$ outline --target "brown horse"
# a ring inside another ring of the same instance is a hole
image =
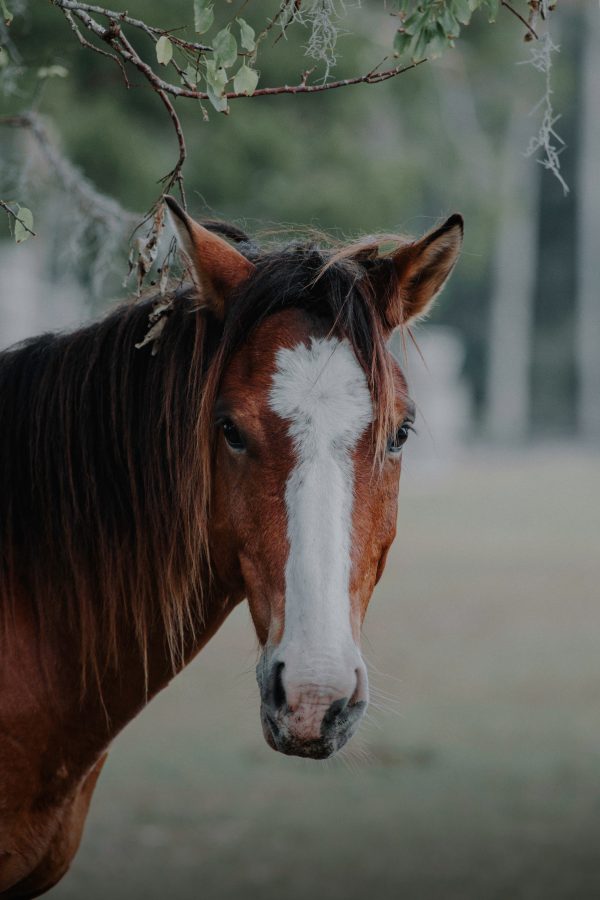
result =
[[[270,746],[284,753],[324,759],[341,747],[356,729],[368,702],[367,674],[359,647],[361,624],[395,532],[401,452],[415,416],[404,378],[386,346],[391,333],[423,315],[451,272],[462,242],[462,219],[457,214],[419,241],[396,240],[393,250],[382,254],[378,238],[330,250],[302,243],[262,252],[232,226],[197,225],[169,198],[168,203],[194,282],[167,297],[122,306],[103,320],[70,334],[42,336],[0,354],[0,895],[25,899],[44,893],[64,875],[76,851],[93,791],[112,739],[210,639],[237,603],[247,597],[262,652],[257,669],[263,731]]]

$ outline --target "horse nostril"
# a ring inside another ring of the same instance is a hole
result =
[[[274,709],[279,710],[285,706],[286,700],[285,688],[283,687],[282,674],[285,664],[282,662],[278,662],[273,667],[271,679],[271,700]]]
[[[349,704],[348,698],[344,697],[332,702],[324,716],[321,727],[322,733],[327,731],[334,726],[341,719],[348,708]]]

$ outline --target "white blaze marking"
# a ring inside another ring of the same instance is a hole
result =
[[[288,421],[296,452],[296,464],[289,476],[286,487],[289,551],[285,574],[286,588],[284,632],[278,655],[285,659],[288,676],[296,683],[315,683],[342,689],[341,679],[354,684],[357,649],[352,636],[349,591],[354,473],[352,451],[372,419],[372,403],[365,375],[347,340],[329,339],[311,339],[310,347],[300,344],[292,349],[280,349],[277,354],[277,367],[270,396],[270,405],[277,414]]]

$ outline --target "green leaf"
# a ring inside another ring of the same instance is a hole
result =
[[[452,0],[452,10],[454,15],[459,22],[464,25],[468,25],[471,17],[472,12],[469,0]]]
[[[209,30],[214,21],[214,13],[213,6],[209,4],[209,0],[194,0],[194,28],[196,33],[203,34]]]
[[[28,208],[19,206],[17,205],[16,215],[19,217],[15,219],[14,230],[14,239],[17,244],[21,243],[32,237],[33,225],[33,214]]]
[[[457,37],[460,33],[460,25],[448,7],[445,6],[439,20],[447,36]]]
[[[500,0],[486,0],[486,4],[488,11],[488,18],[490,23],[495,22],[498,14],[500,4]]]
[[[222,67],[217,65],[216,60],[206,60],[206,75],[207,83],[214,89],[217,94],[221,94],[224,92],[228,79],[226,70]]]
[[[38,68],[37,73],[38,78],[42,79],[52,77],[59,77],[64,78],[68,76],[68,70],[64,66],[58,65],[50,65],[52,66]]]
[[[9,58],[8,54],[4,48],[0,46],[0,69],[6,67],[9,62]]]
[[[428,18],[428,12],[421,12],[417,10],[406,19],[403,24],[403,31],[412,36],[413,36],[420,32]]]
[[[206,60],[206,72],[207,90],[208,98],[214,108],[219,112],[228,113],[228,102],[225,96],[225,90],[228,79],[227,72],[223,67],[219,67],[214,60]]]
[[[435,31],[429,42],[427,49],[428,57],[432,59],[438,58],[445,52],[448,47],[449,43],[447,36],[441,23],[437,22],[435,26]]]
[[[237,19],[240,29],[240,38],[241,46],[248,51],[253,51],[256,45],[255,38],[255,31],[242,17]]]
[[[259,78],[258,72],[248,66],[244,63],[237,72],[234,78],[233,86],[236,93],[244,94],[250,96],[253,94],[257,86]]]
[[[429,26],[422,29],[416,40],[412,54],[412,58],[416,60],[423,58],[428,45],[433,35],[430,27]]]
[[[228,112],[228,103],[227,98],[222,95],[216,94],[211,85],[207,83],[207,92],[209,100],[216,111],[226,113]]]
[[[237,41],[231,32],[226,28],[217,33],[212,41],[212,45],[214,53],[214,58],[217,65],[226,68],[234,64],[237,58]]]
[[[170,63],[173,55],[173,45],[167,36],[163,35],[159,39],[156,45],[156,56],[159,64],[166,66]]]
[[[408,48],[413,40],[412,35],[410,35],[404,31],[397,31],[394,40],[393,46],[394,54],[397,56],[401,56]]]
[[[11,25],[14,17],[7,7],[5,0],[0,0],[0,8],[4,22],[7,27]]]
[[[199,77],[198,72],[195,66],[189,64],[184,71],[183,76],[184,74],[185,79],[189,84],[196,85]],[[182,78],[182,83],[184,82],[184,78]]]

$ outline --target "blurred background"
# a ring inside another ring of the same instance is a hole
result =
[[[502,10],[495,26],[477,18],[451,53],[387,83],[310,96],[240,99],[227,117],[180,104],[190,156],[185,171],[189,207],[194,214],[232,220],[253,233],[310,225],[343,237],[386,230],[420,234],[457,209],[466,219],[465,249],[457,269],[428,322],[416,331],[420,353],[398,347],[420,415],[404,456],[398,537],[367,617],[364,645],[374,687],[371,716],[342,757],[324,764],[278,757],[262,741],[254,673],[256,643],[246,607],[238,609],[205,651],[116,741],[95,795],[81,850],[68,877],[52,893],[58,898],[345,898],[594,898],[600,896],[600,653],[600,51],[600,10],[594,0],[559,4],[548,23],[554,43],[551,99],[563,145],[560,181],[525,152],[539,128],[547,93],[546,75],[527,62],[532,54],[517,20]],[[104,312],[124,294],[129,213],[146,210],[176,158],[175,138],[158,99],[143,89],[126,91],[115,65],[78,47],[61,16],[49,6],[29,4],[10,31],[25,71],[5,74],[2,114],[33,107],[44,118],[50,139],[71,167],[61,181],[30,134],[0,127],[0,194],[34,209],[37,237],[18,247],[0,222],[0,348],[45,329],[69,327]],[[352,33],[340,38],[337,76],[367,71],[387,53],[393,32],[388,13],[374,0],[351,10]],[[296,82],[303,63],[303,33],[291,33],[260,58],[262,83]],[[189,20],[189,3],[131,0],[128,11],[158,25]],[[67,77],[37,77],[40,65],[68,69]]]

